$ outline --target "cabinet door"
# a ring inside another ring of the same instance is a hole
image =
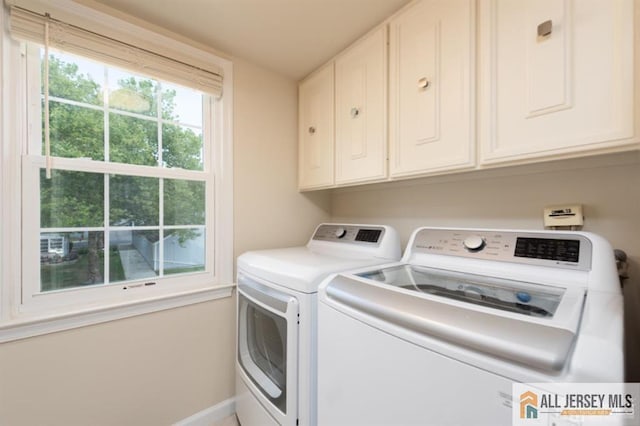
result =
[[[334,169],[334,75],[333,62],[301,83],[299,87],[299,189],[307,189],[325,187],[333,185]]]
[[[390,21],[390,176],[395,177],[432,173],[469,167],[475,164],[474,87],[475,2],[468,0],[422,0]]]
[[[480,80],[479,103],[479,135],[481,143],[481,159],[483,163],[533,159],[543,156],[559,156],[619,145],[615,140],[633,136],[633,0],[492,0],[480,2],[479,16],[480,28],[479,58]]]
[[[387,51],[386,28],[382,27],[335,60],[336,94],[336,184],[353,183],[381,179],[386,176],[387,136]]]

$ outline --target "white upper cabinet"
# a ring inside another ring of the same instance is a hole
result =
[[[299,84],[299,189],[306,189],[322,188],[332,186],[334,182],[334,72],[333,63],[330,63]]]
[[[640,45],[634,44],[634,25],[640,25],[639,0],[415,0],[300,84],[299,123],[299,186],[300,190],[327,188],[590,155],[640,149],[640,111],[640,69]]]
[[[387,135],[387,47],[386,28],[382,27],[359,42],[335,60],[336,137],[335,142],[335,180],[337,185],[385,179],[386,175]]]
[[[475,37],[475,2],[470,0],[423,0],[406,9],[390,21],[390,67],[389,71],[390,103],[390,152],[389,165],[391,178],[439,172],[473,167],[475,163],[474,83],[475,79],[474,55]]]
[[[483,164],[510,161],[531,161],[542,156],[555,158],[614,148],[626,144],[633,135],[633,0],[487,0],[479,2],[480,41],[479,46],[479,136],[481,148],[480,158]]]

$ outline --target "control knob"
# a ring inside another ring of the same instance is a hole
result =
[[[472,235],[466,238],[465,238],[463,242],[463,246],[469,251],[474,252],[482,250],[486,244],[485,240],[481,237],[477,235]]]
[[[335,230],[335,234],[336,238],[340,239],[344,237],[347,233],[346,229],[340,227]]]

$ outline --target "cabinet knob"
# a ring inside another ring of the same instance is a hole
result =
[[[314,126],[310,126],[308,129],[309,134],[314,134],[316,132],[316,128]]]
[[[430,85],[430,81],[425,77],[418,79],[418,88],[421,89],[427,89]]]
[[[355,107],[352,107],[350,111],[351,118],[357,118],[360,114],[360,109]]]
[[[538,37],[546,37],[552,34],[552,20],[547,20],[537,26],[537,33]]]

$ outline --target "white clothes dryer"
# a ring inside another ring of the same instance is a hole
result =
[[[318,423],[322,425],[510,425],[512,420],[512,383],[581,382],[623,382],[623,301],[611,246],[600,236],[582,232],[420,228],[413,233],[401,262],[378,268],[368,268],[332,275],[320,286],[318,312]]]
[[[401,248],[397,232],[391,227],[378,225],[320,224],[306,246],[247,252],[238,257],[238,277],[236,387],[236,412],[242,426],[293,425],[316,425],[316,345],[317,287],[329,274],[350,269],[383,264],[399,260],[401,256]]]

